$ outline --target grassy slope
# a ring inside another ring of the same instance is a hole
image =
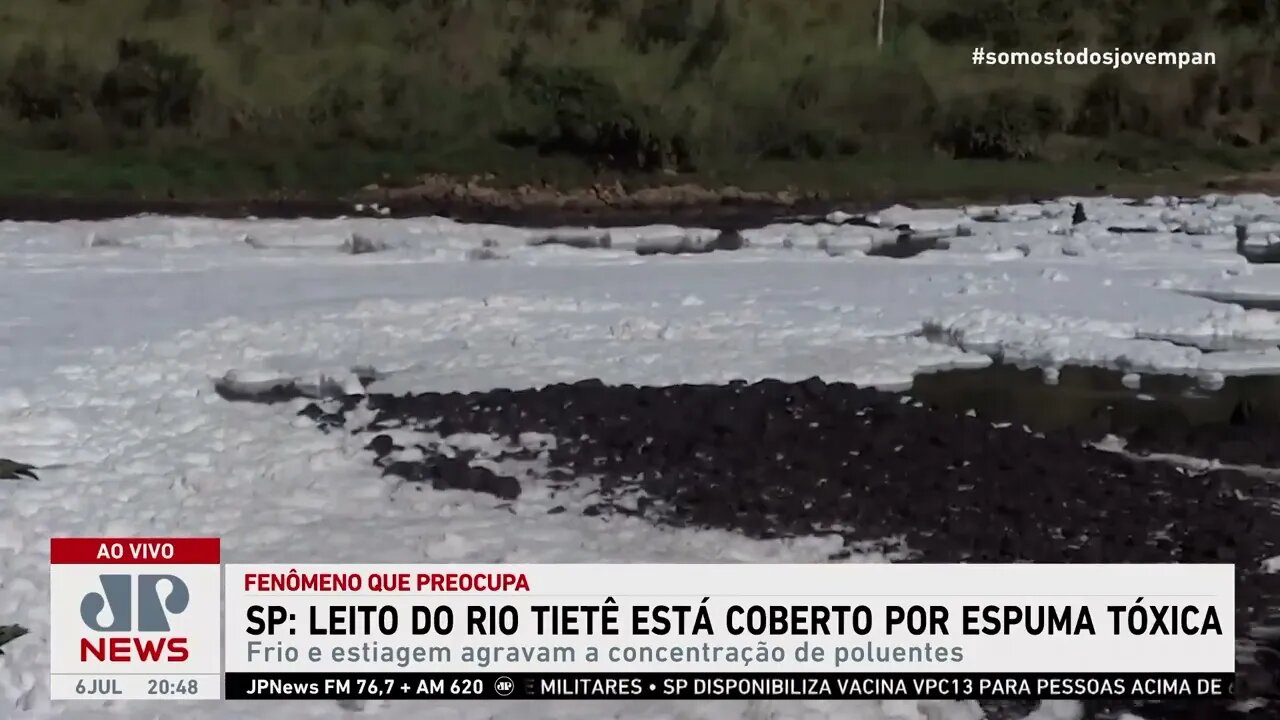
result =
[[[419,165],[410,165],[406,156],[365,153],[316,153],[266,162],[259,155],[237,162],[222,152],[156,152],[121,150],[85,155],[76,153],[10,148],[0,169],[0,195],[52,198],[237,199],[283,196],[328,198],[347,196],[376,181],[389,186],[412,184],[412,171],[441,167],[428,156]],[[752,168],[737,168],[675,176],[620,176],[630,185],[660,185],[687,181],[707,187],[734,185],[747,190],[774,191],[787,188],[839,198],[871,202],[884,201],[1042,197],[1060,194],[1089,194],[1100,191],[1137,193],[1197,192],[1216,179],[1237,174],[1237,168],[1210,163],[1196,164],[1184,169],[1138,173],[1125,171],[1110,163],[1082,161],[1051,164],[934,158],[906,163],[898,159],[862,159],[823,161],[769,161]],[[547,172],[534,157],[512,165],[516,169],[495,179],[494,185],[516,185],[545,177],[558,187],[572,188],[613,179],[592,174],[585,166],[571,164],[557,172]]]
[[[1230,0],[1213,0],[1214,17],[1199,3],[1153,4],[1142,17],[1117,22],[1133,3],[1105,0],[1086,6],[1063,0],[977,0],[961,8],[939,0],[892,1],[887,48],[874,48],[874,0],[722,0],[646,0],[483,3],[373,0],[49,0],[37,3],[4,3],[0,22],[0,194],[244,196],[280,191],[333,196],[375,182],[402,182],[424,172],[497,175],[499,185],[539,181],[579,186],[599,177],[599,158],[582,151],[549,155],[510,143],[513,129],[535,139],[599,137],[602,122],[625,118],[666,165],[693,165],[684,179],[756,189],[798,188],[868,198],[1084,191],[1099,185],[1189,186],[1201,179],[1275,164],[1274,143],[1235,151],[1221,146],[1221,127],[1275,124],[1280,73],[1266,63],[1280,61],[1272,41],[1280,18],[1232,20]],[[114,48],[119,38],[153,38],[200,69],[195,111],[165,127],[130,127],[97,96],[105,76],[118,66]],[[970,47],[1153,47],[1172,32],[1177,46],[1219,51],[1217,68],[1120,70],[972,67]],[[991,139],[973,154],[1032,156],[1033,162],[956,158],[955,137]],[[57,117],[21,117],[23,92],[59,100]],[[672,182],[653,167],[615,169],[634,182]],[[521,46],[531,82],[501,72]],[[48,57],[36,71],[21,61],[34,47]],[[1081,118],[1100,118],[1102,130],[1081,131]],[[1043,128],[1032,99],[1052,109]],[[1011,93],[1012,104],[992,100],[998,90]]]

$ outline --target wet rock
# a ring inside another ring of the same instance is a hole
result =
[[[1112,225],[1107,227],[1108,232],[1116,234],[1152,234],[1166,231],[1168,229],[1154,224],[1140,224],[1136,223],[1127,225]]]
[[[35,473],[36,467],[31,465],[4,458],[0,458],[0,480],[17,480],[22,479],[39,480]]]
[[[373,452],[380,458],[384,457],[395,451],[404,449],[403,447],[395,444],[393,439],[387,434],[379,434],[372,439],[365,447]]]
[[[740,234],[735,231],[725,231],[733,234],[726,236],[723,232],[711,241],[695,235],[675,235],[667,237],[655,237],[643,238],[637,242],[635,250],[637,255],[648,256],[663,254],[672,255],[695,254],[703,254],[721,250],[730,250],[739,249],[744,244]]]
[[[367,254],[379,252],[386,250],[388,246],[384,241],[366,236],[359,233],[352,233],[340,248],[343,253],[354,255]]]
[[[88,235],[85,242],[85,246],[89,248],[97,248],[118,249],[132,247],[132,244],[125,241],[118,237],[102,234],[97,232],[93,232]]]
[[[237,381],[233,378],[224,377],[214,381],[214,390],[222,399],[234,402],[251,402],[263,404],[272,404],[289,401],[307,396],[293,379],[285,379],[256,383],[246,383]]]
[[[916,234],[909,230],[901,232],[893,242],[879,244],[874,246],[867,251],[867,255],[903,259],[910,258],[930,250],[948,250],[951,244],[941,237],[931,234]]]
[[[251,380],[241,379],[235,371],[231,371],[214,381],[214,390],[223,399],[235,402],[250,402],[262,404],[272,404],[289,401],[300,398],[340,398],[347,395],[343,385],[334,379],[323,377],[313,382],[303,382],[296,378],[281,378],[261,380]]]
[[[507,256],[489,247],[481,247],[469,249],[466,254],[466,259],[470,261],[474,261],[478,262],[482,261],[499,260],[507,259]]]
[[[585,232],[557,231],[531,240],[529,244],[533,246],[560,245],[580,249],[608,249],[612,247],[612,240],[609,232]]]
[[[713,251],[732,251],[742,249],[746,244],[744,239],[740,232],[733,229],[721,231],[713,241],[709,244],[709,249]]]
[[[0,648],[13,641],[28,634],[28,630],[24,627],[20,625],[13,624],[0,626]],[[4,654],[2,649],[0,649],[0,655]]]

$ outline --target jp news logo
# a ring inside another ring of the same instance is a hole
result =
[[[188,658],[187,637],[173,634],[171,620],[187,611],[191,598],[187,583],[172,574],[103,574],[98,576],[102,592],[89,592],[83,596],[80,606],[80,619],[91,632],[109,634],[110,637],[80,637],[80,660],[114,663],[143,662],[185,662]],[[104,610],[110,618],[103,623]]]

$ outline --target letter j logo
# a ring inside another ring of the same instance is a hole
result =
[[[190,599],[188,586],[176,576],[165,574],[147,574],[137,576],[137,632],[170,632],[169,617],[180,614],[187,609]],[[87,593],[83,598],[80,607],[81,619],[87,627],[98,632],[132,632],[133,590],[133,576],[124,574],[99,575],[102,592]],[[160,581],[168,582],[169,590],[162,600],[159,588]],[[99,619],[105,609],[109,615],[109,624],[102,624]]]

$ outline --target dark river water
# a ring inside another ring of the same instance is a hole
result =
[[[1221,389],[1205,390],[1192,377],[1167,375],[1142,375],[1138,390],[1124,386],[1121,373],[1099,368],[1063,367],[1056,384],[1046,383],[1040,369],[1022,370],[1007,364],[976,370],[956,370],[918,376],[908,394],[953,412],[971,410],[993,421],[1018,422],[1039,431],[1070,429],[1113,432],[1140,426],[1189,426],[1227,424],[1280,423],[1280,376],[1255,376],[1228,378]]]

